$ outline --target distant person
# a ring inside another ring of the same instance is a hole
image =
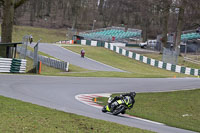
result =
[[[170,50],[173,50],[173,43],[171,43],[170,46]]]
[[[199,26],[196,30],[196,32],[200,34],[200,28]]]
[[[33,36],[31,34],[29,38],[30,44],[33,42]]]
[[[85,52],[83,48],[81,50],[81,57],[84,58]]]

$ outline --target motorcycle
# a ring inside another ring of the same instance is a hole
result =
[[[83,50],[81,50],[81,56],[83,59],[85,55],[85,51]]]
[[[109,107],[110,106],[106,105],[102,108],[102,112],[107,113],[105,112],[109,112],[113,114],[113,115],[117,115],[121,113],[121,114],[125,114],[125,112],[127,109],[131,109],[133,107],[131,106],[133,101],[132,100],[130,96],[126,96],[124,97],[123,97],[119,100],[114,101],[111,105],[109,109]],[[112,99],[111,96],[108,100],[108,103],[110,103]]]

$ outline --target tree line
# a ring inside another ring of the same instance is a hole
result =
[[[38,26],[49,28],[69,28],[83,30],[91,30],[95,19],[95,28],[99,28],[111,26],[121,26],[122,24],[129,28],[135,28],[142,29],[143,33],[142,33],[144,41],[148,38],[155,38],[159,34],[163,34],[163,45],[166,45],[166,41],[167,33],[176,32],[177,37],[176,42],[177,46],[180,42],[181,31],[196,28],[200,23],[200,0],[0,0],[1,9],[2,31],[2,41],[7,42],[11,42],[12,40],[6,34],[5,38],[3,34],[8,32],[12,32],[12,28],[4,28],[7,27],[12,27],[13,24],[19,25],[23,25]],[[6,16],[9,20],[6,20]]]

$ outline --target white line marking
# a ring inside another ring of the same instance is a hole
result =
[[[149,120],[137,117],[128,115],[127,114],[125,114],[121,116],[125,116],[130,117],[132,118],[144,121],[151,123],[158,124],[159,125],[163,125],[165,124],[161,123]]]
[[[93,98],[100,97],[110,97],[111,94],[107,93],[103,93],[101,94],[83,94],[77,95],[76,94],[75,99],[83,103],[91,106],[97,108],[102,109],[102,106],[98,104],[93,101]],[[135,119],[147,122],[160,125],[164,125],[165,124],[161,123],[145,119],[136,117],[135,116],[131,116],[127,114],[121,114],[119,115],[124,116]]]

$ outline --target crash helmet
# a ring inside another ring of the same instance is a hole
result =
[[[134,92],[130,92],[130,96],[134,98],[136,95],[136,93]]]

